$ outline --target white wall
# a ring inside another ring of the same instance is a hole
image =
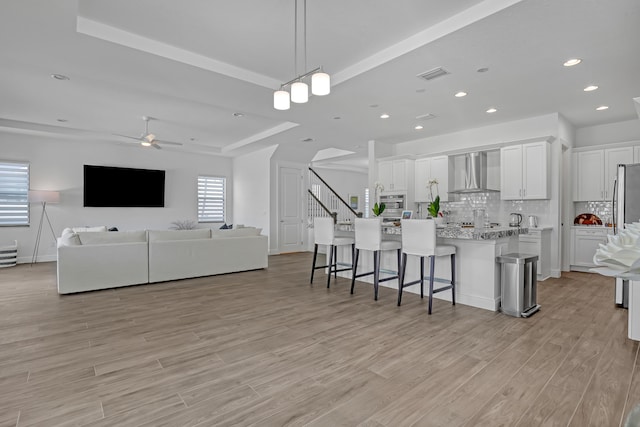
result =
[[[27,135],[0,133],[0,159],[26,161],[30,163],[30,188],[41,190],[57,190],[61,192],[60,204],[46,206],[56,236],[66,227],[92,225],[104,225],[122,230],[168,229],[174,220],[197,220],[197,175],[202,174],[227,177],[227,222],[233,222],[233,195],[232,160],[222,157],[185,154],[168,150],[145,149],[136,145],[119,146],[105,143],[85,142],[67,142],[63,140]],[[166,170],[165,208],[83,208],[83,164],[89,164]],[[30,262],[34,246],[41,210],[39,205],[31,205],[31,225],[27,227],[0,227],[0,242],[18,241],[18,262]],[[56,260],[54,242],[46,223],[39,249],[38,261],[51,261]],[[220,224],[202,224],[201,227],[218,227]]]
[[[600,145],[604,144],[634,141],[640,140],[640,118],[632,120],[602,125],[593,126],[581,128],[576,131],[576,141],[575,148]]]
[[[435,154],[486,147],[496,146],[510,142],[520,141],[547,136],[556,136],[558,132],[558,115],[554,113],[515,121],[508,122],[441,135],[434,136],[418,140],[396,144],[395,149],[395,155],[420,155]]]
[[[233,159],[234,182],[233,207],[235,224],[241,224],[263,228],[262,234],[270,236],[270,218],[271,214],[270,197],[272,183],[270,177],[271,157],[278,146],[274,145]]]

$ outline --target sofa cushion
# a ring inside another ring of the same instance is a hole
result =
[[[96,245],[105,244],[128,243],[147,242],[146,231],[137,231],[111,232],[105,231],[103,232],[79,232],[77,234],[82,245]]]
[[[211,238],[211,229],[196,229],[192,230],[149,230],[149,242],[160,241],[185,240]]]
[[[104,232],[108,231],[106,226],[96,226],[94,227],[73,227],[70,229],[74,232]]]
[[[79,237],[77,233],[72,232],[70,228],[63,230],[63,232],[61,236],[59,241],[59,245],[66,246],[82,245],[81,244]]]
[[[252,236],[257,236],[261,234],[262,229],[253,227],[244,227],[242,228],[231,229],[221,230],[212,230],[212,237],[216,238],[221,237],[225,237],[225,238],[229,237]]]

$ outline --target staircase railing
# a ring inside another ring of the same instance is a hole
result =
[[[362,217],[362,213],[356,211],[327,183],[316,171],[309,167],[310,175],[310,189],[308,189],[308,215],[311,225],[314,217],[333,217],[334,222],[343,221],[353,221],[357,217]]]

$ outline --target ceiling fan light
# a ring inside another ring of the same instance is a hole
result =
[[[146,140],[146,139],[141,141],[141,145],[147,147],[151,146],[153,144],[149,141]]]
[[[155,138],[155,135],[150,133],[149,133],[143,138],[150,143],[152,143]]]
[[[330,76],[326,73],[321,71],[312,75],[311,84],[312,89],[311,90],[313,95],[322,96],[330,94]]]
[[[291,85],[291,101],[297,103],[304,103],[308,102],[308,86],[306,83],[298,81]]]
[[[290,107],[290,100],[289,93],[283,90],[279,90],[274,92],[274,108],[278,110],[288,110]]]

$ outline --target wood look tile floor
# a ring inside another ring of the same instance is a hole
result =
[[[0,271],[0,426],[285,426],[620,426],[640,400],[638,343],[627,339],[627,312],[613,305],[614,282],[595,274],[571,273],[538,284],[538,300],[543,310],[526,320],[474,308],[435,300],[433,315],[426,314],[426,301],[411,293],[405,294],[402,307],[396,307],[396,292],[382,287],[379,301],[373,301],[372,285],[357,283],[355,296],[349,294],[349,280],[339,279],[327,291],[324,273],[318,271],[313,287],[308,285],[311,255],[303,253],[269,257],[269,269],[248,272],[63,296],[56,294],[55,263],[20,265]]]

